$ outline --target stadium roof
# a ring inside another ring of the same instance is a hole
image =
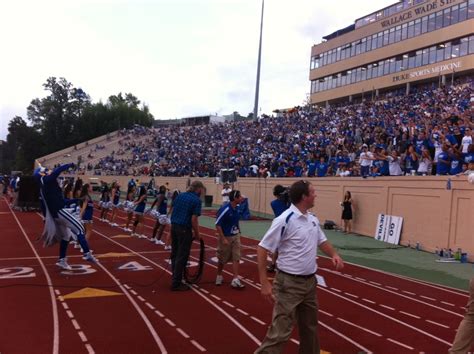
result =
[[[355,29],[355,24],[352,24],[342,29],[340,29],[326,36],[323,36],[323,39],[328,40],[330,40],[337,37],[352,31]]]

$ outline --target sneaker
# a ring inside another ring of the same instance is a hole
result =
[[[165,245],[165,243],[163,241],[156,239],[155,242],[156,245]]]
[[[242,284],[239,278],[234,278],[231,283],[231,287],[237,289],[242,289],[246,286],[243,284]],[[216,281],[217,283],[217,278]]]
[[[165,246],[164,249],[166,250],[170,250],[173,248],[170,246]]]
[[[139,235],[137,234],[132,232],[130,236],[133,237],[135,237]]]
[[[217,275],[215,283],[215,285],[219,286],[222,285],[223,281],[223,276],[221,275]]]
[[[182,283],[177,286],[175,287],[172,286],[171,288],[171,291],[187,291],[191,290],[190,286],[189,286],[186,284]]]
[[[111,223],[111,226],[116,227],[119,225],[115,223]]]
[[[60,258],[56,263],[57,266],[65,270],[72,270],[72,268],[67,262],[65,258]]]
[[[84,254],[83,259],[92,263],[98,263],[98,260],[93,256],[91,252],[88,252]]]
[[[138,235],[139,238],[143,238],[147,239],[149,238],[145,235],[143,234],[139,235],[141,234]]]

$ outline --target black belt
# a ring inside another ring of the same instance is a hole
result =
[[[281,273],[290,276],[300,278],[306,279],[310,279],[310,278],[314,277],[315,273],[310,274],[306,275],[294,274],[288,273],[279,269],[277,269],[279,273]]]

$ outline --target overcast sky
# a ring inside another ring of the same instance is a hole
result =
[[[94,102],[106,101],[109,96],[121,92],[131,92],[147,105],[156,119],[166,119],[209,114],[229,114],[236,110],[244,116],[253,110],[261,0],[52,0],[32,1],[13,0],[0,2],[0,139],[5,139],[9,120],[16,115],[26,118],[26,108],[32,99],[45,97],[42,85],[49,76],[62,77],[89,94]],[[265,7],[259,113],[270,113],[275,109],[302,104],[310,90],[309,75],[310,51],[312,45],[320,42],[323,36],[351,24],[356,19],[397,1],[374,0],[266,0]]]

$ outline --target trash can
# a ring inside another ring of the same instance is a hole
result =
[[[213,200],[213,196],[211,195],[205,195],[204,201],[205,203],[205,207],[212,207]]]

